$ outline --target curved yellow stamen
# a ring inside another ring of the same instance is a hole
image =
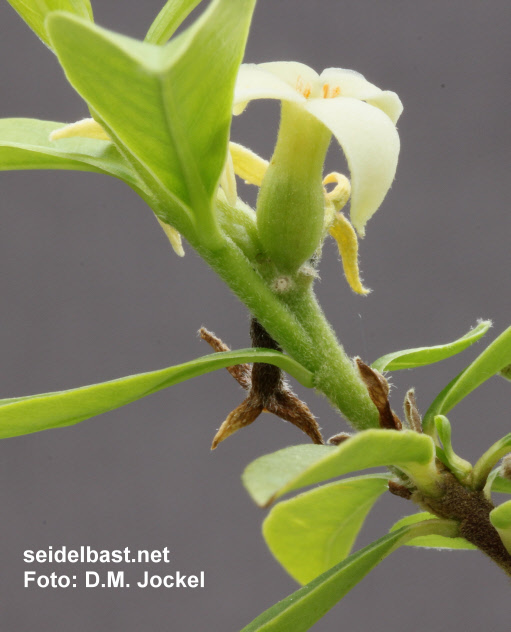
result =
[[[329,230],[330,235],[336,240],[342,260],[343,267],[346,278],[353,291],[364,296],[371,291],[362,285],[358,263],[358,238],[352,225],[342,213],[337,212],[333,223]]]
[[[347,203],[351,194],[351,187],[349,179],[342,174],[336,172],[332,172],[325,177],[323,181],[323,186],[326,187],[326,185],[335,183],[336,185],[332,191],[327,192],[325,188],[325,195],[327,200],[332,203],[336,211],[340,211]]]
[[[324,228],[325,232],[329,230],[335,220],[336,212],[340,211],[348,202],[351,192],[351,187],[348,178],[342,174],[336,172],[332,172],[325,177],[323,181],[325,200],[325,207]],[[327,191],[326,185],[336,183],[335,189]]]
[[[54,131],[50,134],[49,139],[50,141],[54,141],[67,138],[79,137],[110,141],[111,139],[102,126],[90,117],[65,126]]]
[[[230,154],[232,158],[234,173],[240,177],[248,184],[256,185],[260,187],[265,174],[269,166],[269,162],[259,156],[249,149],[237,143],[230,142],[229,145]]]

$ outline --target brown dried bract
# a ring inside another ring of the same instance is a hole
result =
[[[509,480],[511,480],[511,454],[509,455],[508,455],[503,458],[501,467],[500,472],[501,476]]]
[[[407,392],[404,402],[404,407],[405,417],[407,421],[410,428],[418,433],[422,433],[422,419],[417,407],[415,396],[415,392],[413,388]]]
[[[331,437],[327,440],[327,444],[334,445],[339,445],[349,439],[352,435],[348,433],[344,432],[341,432]]]
[[[391,480],[388,484],[389,490],[392,494],[408,500],[412,497],[412,492],[408,488],[401,484]]]
[[[264,363],[254,363],[251,367],[247,364],[240,365],[228,368],[229,372],[248,393],[247,397],[235,410],[230,413],[219,429],[213,440],[212,449],[216,448],[218,444],[240,429],[249,425],[255,421],[262,412],[270,412],[296,426],[309,436],[314,443],[319,444],[324,443],[317,421],[307,405],[292,392],[285,380],[281,370],[277,367]],[[256,319],[252,319],[251,330],[252,346],[282,351]],[[229,347],[213,334],[204,328],[200,328],[200,337],[207,341],[215,351],[221,352],[230,351]]]
[[[228,371],[237,382],[245,389],[250,388],[251,376],[251,368],[249,364],[241,364],[239,365],[235,365],[231,367],[227,367]],[[214,333],[209,331],[204,326],[198,332],[201,339],[208,343],[212,347],[215,352],[223,352],[230,351],[230,349],[220,338],[216,337]]]
[[[356,358],[356,362],[361,378],[367,389],[370,397],[379,412],[380,424],[381,428],[400,430],[402,429],[402,423],[395,413],[391,409],[388,397],[389,393],[389,386],[387,381],[384,376],[364,363],[360,358]]]

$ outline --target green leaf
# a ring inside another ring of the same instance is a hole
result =
[[[433,402],[426,413],[423,424],[425,432],[432,433],[434,426],[434,417],[439,414],[446,414],[463,399],[484,382],[511,363],[511,326],[495,340],[463,371],[443,389]]]
[[[492,524],[498,532],[503,544],[508,552],[511,553],[511,501],[506,501],[491,511],[489,516]]]
[[[491,490],[492,492],[505,493],[511,494],[511,480],[510,480],[499,475],[494,479]]]
[[[45,20],[49,13],[56,11],[64,11],[75,15],[79,17],[93,21],[93,15],[90,0],[7,0],[27,24],[51,50],[52,46],[45,25]]]
[[[243,54],[255,0],[214,0],[194,24],[164,47],[141,42],[115,34],[67,14],[55,13],[48,18],[47,24],[56,52],[70,82],[88,103],[110,136],[132,162],[159,204],[160,218],[175,227],[187,237],[198,237],[205,247],[214,250],[223,246],[224,239],[219,230],[213,211],[213,201],[227,155],[235,80]]]
[[[475,328],[471,329],[462,337],[452,342],[441,345],[411,349],[390,353],[381,357],[372,363],[371,367],[381,372],[386,371],[408,369],[428,365],[444,360],[463,351],[486,334],[491,325],[491,321],[480,321]]]
[[[275,365],[287,371],[305,386],[312,386],[312,374],[292,359],[279,352],[265,349],[254,348],[213,354],[173,367],[70,390],[9,399],[0,401],[0,438],[12,437],[48,429],[72,425],[96,415],[112,410],[173,385],[218,369],[247,362],[262,362]]]
[[[352,555],[302,588],[276,604],[256,618],[253,622],[244,628],[241,632],[306,632],[330,609],[388,555],[412,538],[433,533],[441,533],[445,535],[456,532],[456,524],[449,521],[437,520],[406,526],[381,538]]]
[[[476,550],[478,548],[462,537],[448,537],[436,534],[415,537],[406,543],[407,546],[411,546],[424,548],[445,549]],[[436,516],[427,512],[420,512],[403,518],[393,525],[389,532],[392,532],[400,529],[403,527],[418,523],[427,520],[439,520]]]
[[[434,420],[437,433],[439,438],[443,445],[443,450],[437,447],[437,455],[442,461],[461,482],[464,482],[472,471],[472,465],[467,461],[458,456],[453,450],[451,440],[451,426],[449,421],[444,415],[437,415]]]
[[[146,36],[145,41],[152,44],[163,45],[169,40],[180,25],[193,10],[200,4],[201,0],[168,0],[155,19],[150,28]]]
[[[475,490],[482,490],[485,486],[486,482],[493,468],[498,462],[502,458],[511,452],[511,434],[510,432],[492,445],[478,460],[474,466],[472,476],[472,485]]]
[[[501,529],[511,529],[511,501],[506,501],[491,511],[490,515],[490,519],[494,527]]]
[[[378,474],[347,479],[320,487],[278,504],[271,510],[263,525],[263,533],[269,548],[275,557],[296,581],[304,585],[348,556],[367,515],[376,501],[388,488],[389,475]]]
[[[0,170],[57,169],[87,171],[107,174],[119,178],[135,188],[141,184],[132,168],[122,157],[113,144],[107,141],[83,138],[73,138],[56,141],[49,141],[50,133],[66,125],[61,123],[28,119],[0,119]]]
[[[434,474],[432,470],[435,453],[434,443],[429,436],[406,430],[398,432],[393,430],[371,429],[356,434],[338,446],[299,445],[283,449],[255,460],[246,469],[243,475],[243,483],[256,503],[265,507],[277,498],[290,491],[337,477],[355,471],[373,467],[394,465],[410,474],[412,469],[415,476]]]

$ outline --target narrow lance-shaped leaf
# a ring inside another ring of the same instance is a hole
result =
[[[424,418],[423,427],[428,434],[434,432],[434,417],[439,414],[446,414],[475,389],[491,377],[499,372],[505,367],[511,363],[511,326],[495,340],[463,371],[443,389],[430,406]]]
[[[152,44],[163,45],[170,39],[180,25],[193,10],[200,4],[201,0],[168,0],[159,13],[152,24],[146,36],[145,41]]]
[[[276,558],[295,580],[303,585],[340,562],[348,556],[367,515],[376,501],[388,488],[389,475],[379,474],[347,479],[317,488],[289,500],[278,503],[270,512],[263,525],[263,533],[269,548]]]
[[[394,465],[409,473],[413,472],[414,480],[426,484],[437,475],[434,466],[435,451],[433,442],[430,437],[407,430],[398,432],[393,430],[371,429],[357,434],[336,447],[303,445],[286,448],[260,458],[251,463],[246,469],[243,475],[243,483],[256,503],[264,507],[280,496],[290,491],[340,476],[347,473],[373,467]]]
[[[32,119],[0,119],[0,170],[63,169],[96,172],[116,176],[136,189],[142,184],[130,166],[122,157],[112,143],[102,140],[83,138],[73,138],[50,142],[49,137],[54,130],[64,127],[62,123],[43,121]]]
[[[381,538],[352,555],[302,588],[276,604],[259,616],[240,632],[306,632],[374,568],[387,556],[410,539],[434,533],[457,536],[457,527],[455,523],[445,520],[428,521],[406,526]]]
[[[428,365],[444,360],[463,351],[486,334],[491,325],[491,321],[480,321],[477,326],[470,330],[462,337],[452,342],[441,345],[404,350],[387,354],[372,363],[371,367],[381,372],[386,371],[408,369]]]
[[[188,29],[163,47],[140,42],[111,32],[65,14],[57,13],[49,16],[47,24],[56,52],[70,82],[97,114],[113,139],[131,159],[156,198],[171,202],[172,212],[164,216],[165,203],[159,207],[160,217],[185,234],[191,223],[202,244],[212,250],[224,244],[211,207],[227,154],[234,87],[237,73],[243,54],[255,0],[214,0],[202,16]]]
[[[218,369],[247,362],[262,362],[278,366],[292,375],[305,386],[312,387],[312,374],[291,358],[277,351],[256,348],[213,354],[173,367],[70,390],[25,397],[0,400],[0,438],[6,438],[74,424],[99,414],[112,410],[173,385]]]
[[[444,535],[434,534],[418,536],[410,540],[405,543],[406,546],[425,548],[461,550],[477,550],[477,547],[469,542],[465,538],[459,537],[447,537]],[[421,512],[404,517],[394,524],[390,530],[392,532],[413,524],[427,520],[436,521],[440,520],[435,516],[427,512]]]
[[[90,0],[7,0],[27,24],[51,50],[52,46],[45,25],[46,18],[52,11],[65,11],[85,19],[92,21],[93,17]]]

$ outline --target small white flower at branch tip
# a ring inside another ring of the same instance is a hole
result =
[[[320,75],[306,65],[295,62],[274,62],[262,64],[243,64],[240,68],[236,84],[233,113],[240,114],[251,100],[266,98],[288,101],[301,106],[330,130],[341,146],[348,162],[351,178],[351,222],[360,236],[364,235],[365,224],[381,204],[394,179],[400,146],[396,123],[402,111],[401,101],[395,93],[379,89],[355,71],[331,68],[323,71]]]

